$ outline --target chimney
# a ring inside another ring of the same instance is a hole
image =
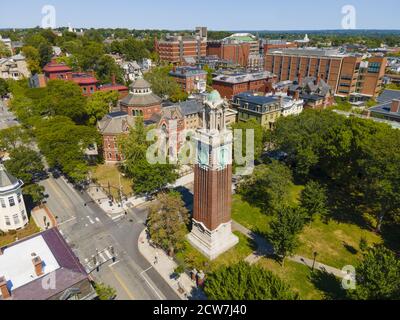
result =
[[[294,93],[293,98],[296,102],[298,100],[300,99],[300,91],[298,90],[297,89]]]
[[[112,74],[112,85],[115,86],[116,84],[116,78],[115,74]]]
[[[41,258],[39,256],[35,256],[32,260],[32,261],[36,275],[39,276],[43,275],[44,274],[43,269],[43,264]]]
[[[11,298],[11,294],[7,286],[7,282],[5,278],[4,277],[0,277],[0,290],[3,300],[5,300]]]
[[[400,100],[396,99],[393,99],[392,101],[391,108],[391,112],[398,113],[400,112]]]

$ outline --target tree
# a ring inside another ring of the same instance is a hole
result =
[[[163,193],[157,196],[156,202],[150,209],[150,211],[147,223],[151,240],[158,246],[167,251],[172,255],[177,252],[183,249],[185,245],[185,238],[188,232],[187,226],[189,222],[189,213],[179,193]]]
[[[82,123],[85,112],[86,98],[82,94],[80,87],[76,84],[69,81],[53,80],[48,82],[46,90],[46,94],[40,102],[44,114],[55,116],[66,116],[78,123]]]
[[[28,132],[20,126],[16,126],[8,128],[1,130],[0,131],[0,148],[11,151],[21,145],[28,144],[30,141],[30,137]]]
[[[0,98],[4,97],[5,95],[9,93],[9,87],[7,81],[1,78],[0,79]]]
[[[44,170],[44,166],[41,157],[37,152],[26,147],[22,146],[12,150],[10,153],[10,160],[5,161],[5,165],[8,171],[13,175],[22,180],[25,184],[29,184],[33,183],[35,175],[42,173]]]
[[[270,271],[255,265],[252,266],[244,261],[237,264],[229,266],[224,266],[209,275],[206,280],[205,287],[205,293],[210,300],[286,300],[298,300],[299,296],[282,280]]]
[[[244,157],[247,153],[247,145],[248,145],[246,136],[248,130],[254,130],[254,153],[255,159],[259,159],[264,151],[265,137],[265,133],[263,127],[255,119],[251,119],[246,122],[240,122],[232,125],[232,130],[242,130],[242,153]]]
[[[42,119],[36,124],[35,133],[39,147],[46,159],[50,167],[54,167],[58,166],[61,170],[76,182],[81,182],[85,180],[88,172],[87,161],[84,153],[88,146],[99,141],[97,129],[75,124],[72,120],[66,117],[57,116],[49,119]]]
[[[152,142],[146,141],[147,132],[152,128],[145,128],[144,126],[143,119],[137,118],[134,126],[130,131],[129,136],[122,136],[119,140],[119,144],[125,160],[122,167],[128,177],[132,178],[133,186],[133,191],[137,194],[147,194],[162,189],[170,183],[174,182],[178,177],[177,172],[177,166],[172,164],[150,164],[147,159],[146,154],[148,148]]]
[[[27,202],[32,204],[33,208],[34,207],[41,204],[45,198],[45,187],[37,184],[31,184],[24,186],[22,191],[25,197],[27,197],[28,201]]]
[[[282,164],[274,160],[270,165],[261,165],[256,167],[252,175],[246,178],[239,188],[239,193],[243,196],[245,200],[258,206],[265,212],[271,214],[277,211],[283,204],[288,204],[290,200],[289,195],[289,191],[293,184],[293,179],[289,168]]]
[[[298,234],[303,230],[305,219],[305,212],[299,207],[294,208],[286,206],[280,209],[277,216],[270,226],[271,227],[271,231],[268,237],[273,246],[275,253],[279,258],[283,266],[286,257],[292,255],[298,246]]]
[[[323,218],[327,216],[329,212],[327,205],[327,192],[326,188],[319,183],[315,181],[311,181],[306,184],[304,191],[302,191],[300,200],[301,206],[307,212],[308,218],[312,222],[317,215]]]
[[[98,61],[95,70],[99,80],[103,83],[109,83],[112,81],[112,77],[115,76],[117,80],[117,81],[122,82],[123,80],[123,73],[122,69],[118,66],[112,57],[105,55],[103,55]]]
[[[394,253],[389,250],[382,245],[379,245],[369,249],[364,255],[364,258],[361,264],[356,269],[356,289],[348,292],[350,298],[360,300],[396,300],[400,299],[400,260],[396,257]]]
[[[113,288],[102,283],[96,283],[94,286],[96,292],[98,296],[99,300],[111,300],[115,299],[116,295],[116,290]]]
[[[169,97],[176,98],[185,98],[184,94],[180,95],[182,91],[180,87],[174,79],[169,76],[169,72],[171,71],[171,66],[166,66],[162,67],[155,68],[149,72],[144,75],[144,78],[151,83],[153,92],[157,95],[164,98]]]
[[[9,57],[11,56],[11,52],[9,48],[1,41],[0,42],[0,58]]]
[[[36,74],[41,72],[40,59],[40,55],[39,50],[31,46],[23,46],[22,51],[27,61],[28,67],[32,74]]]
[[[85,111],[89,119],[88,120],[89,125],[94,125],[106,115],[110,110],[110,106],[116,106],[119,97],[118,92],[114,91],[97,91],[89,97],[86,106]]]

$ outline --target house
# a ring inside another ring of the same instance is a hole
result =
[[[119,99],[123,99],[124,98],[129,94],[129,88],[124,85],[120,84],[117,83],[115,75],[112,76],[112,81],[110,84],[106,84],[99,87],[99,91],[114,91],[118,92],[119,95]]]
[[[27,226],[29,220],[21,190],[23,185],[23,182],[13,176],[5,169],[4,165],[0,164],[0,231],[6,232],[20,230]]]
[[[298,91],[299,97],[304,100],[306,110],[307,109],[324,109],[330,106],[334,103],[334,94],[332,88],[320,77],[307,77],[303,79],[299,73],[297,80],[296,78],[288,88],[288,94],[294,97]]]
[[[125,81],[129,81],[133,82],[137,80],[139,78],[143,77],[142,69],[135,60],[132,62],[122,62],[120,65],[121,67],[124,71],[124,77]]]
[[[200,93],[204,93],[207,89],[207,79],[208,73],[205,71],[196,67],[184,66],[180,67],[174,67],[172,71],[168,75],[173,78],[179,85],[183,91],[189,94],[193,92]]]
[[[78,259],[61,234],[55,227],[33,236],[14,243],[5,247],[0,248],[0,300],[91,300],[96,299],[97,295],[92,285],[91,280],[85,269],[81,264]]]
[[[278,118],[282,116],[296,115],[301,113],[303,110],[303,105],[304,101],[298,98],[293,98],[283,94],[277,95],[272,95],[264,96],[255,94],[251,92],[244,92],[233,97],[232,108],[238,112],[238,121],[248,122],[251,119],[255,119],[258,123],[267,129],[273,129]]]
[[[118,111],[106,115],[102,120],[98,122],[97,126],[99,131],[102,136],[103,140],[103,153],[106,163],[111,164],[117,163],[123,161],[123,156],[118,146],[118,138],[123,134],[128,134],[130,129],[135,123],[134,117],[130,116],[125,112]]]
[[[25,58],[22,54],[18,54],[8,58],[0,58],[0,78],[5,79],[22,80],[20,79],[29,78],[31,75]]]

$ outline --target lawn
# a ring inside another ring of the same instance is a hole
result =
[[[227,252],[223,254],[215,260],[210,262],[210,261],[188,243],[186,245],[186,249],[182,252],[178,253],[176,258],[178,262],[183,263],[187,269],[191,269],[196,268],[197,270],[201,270],[207,273],[211,272],[217,269],[222,266],[226,266],[234,264],[239,262],[245,259],[252,254],[255,249],[252,241],[240,233],[236,232],[235,231],[235,235],[239,237],[239,244]]]
[[[332,276],[324,275],[320,272],[316,272],[313,274],[310,268],[304,265],[286,260],[284,267],[283,267],[273,259],[263,258],[257,264],[266,269],[271,271],[287,283],[295,291],[299,294],[301,300],[319,300],[328,299],[333,296],[336,298],[343,298],[344,292],[340,287],[340,282]]]
[[[354,224],[348,224],[332,221],[327,224],[317,220],[310,225],[306,226],[299,238],[300,242],[300,246],[296,254],[312,259],[314,251],[318,253],[318,261],[327,265],[341,269],[347,265],[356,265],[360,260],[362,256],[359,247],[360,238],[364,237],[370,245],[381,242],[381,238],[373,232],[363,229]],[[273,217],[262,213],[259,208],[253,206],[241,198],[240,195],[235,195],[233,203],[232,216],[234,220],[251,230],[263,234],[267,234],[269,230],[269,224]],[[295,186],[291,194],[294,202],[298,199],[303,186]]]
[[[0,247],[3,247],[12,243],[16,241],[16,239],[20,240],[33,235],[40,232],[40,230],[35,223],[33,219],[32,217],[27,227],[24,229],[20,230],[15,233],[8,233],[1,236],[0,234]]]
[[[365,237],[369,245],[382,242],[381,238],[376,234],[370,231],[361,228],[356,225],[352,224],[339,223],[333,220],[327,224],[317,220],[310,225],[306,227],[300,237],[301,245],[297,251],[298,254],[312,259],[314,251],[318,253],[317,261],[341,269],[347,265],[357,265],[362,257],[359,246],[361,238]]]
[[[119,180],[119,171],[117,166],[113,165],[100,165],[91,168],[92,178],[106,190],[107,190],[109,182],[111,186],[111,192],[114,198],[119,198],[119,189],[118,191],[120,181]],[[131,196],[133,192],[132,191],[132,183],[130,179],[124,178],[121,173],[121,181],[123,193],[124,195]]]

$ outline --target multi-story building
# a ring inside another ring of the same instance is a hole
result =
[[[263,96],[247,92],[236,95],[233,99],[232,106],[238,113],[238,121],[248,122],[251,119],[255,119],[259,124],[268,129],[273,129],[276,121],[279,117],[284,116],[296,115],[300,114],[303,110],[304,101],[298,97],[291,97],[284,94]]]
[[[126,113],[131,116],[138,116],[143,117],[144,120],[150,120],[154,114],[160,114],[161,110],[161,105],[162,99],[153,93],[151,89],[151,85],[144,79],[140,78],[130,86],[130,91],[128,96],[127,96],[119,102],[121,111]]]
[[[98,297],[91,283],[91,279],[82,265],[57,228],[53,228],[9,245],[0,248],[0,301],[6,300],[92,300]]]
[[[377,99],[378,105],[373,107],[369,109],[369,113],[370,113],[372,117],[380,118],[386,120],[400,122],[400,90],[385,90]]]
[[[168,35],[162,40],[155,39],[155,46],[156,50],[159,55],[161,61],[177,64],[183,63],[185,58],[191,57],[197,59],[203,56],[206,56],[207,50],[207,29],[199,27],[195,35],[186,36],[176,35]]]
[[[277,75],[278,81],[282,81],[289,80],[294,81],[299,74],[302,78],[311,77],[321,77],[332,89],[337,96],[346,97],[352,97],[352,99],[368,99],[372,97],[376,97],[382,88],[382,81],[384,76],[386,64],[386,58],[380,57],[372,57],[366,62],[360,57],[343,54],[334,49],[301,48],[303,49],[294,49],[272,50],[266,53],[265,69]]]
[[[128,134],[130,129],[135,123],[134,117],[130,116],[125,112],[118,111],[120,112],[113,112],[106,115],[102,120],[98,122],[97,126],[99,131],[102,136],[103,140],[103,153],[104,159],[106,163],[111,164],[117,163],[123,161],[123,155],[118,145],[118,141],[119,137],[123,134]]]
[[[240,93],[249,91],[266,93],[268,87],[267,84],[270,80],[274,79],[274,75],[272,73],[265,71],[261,72],[225,72],[220,74],[213,79],[213,88],[219,92],[222,97],[226,97],[228,99],[232,99],[236,95]]]
[[[268,53],[271,50],[284,49],[293,48],[297,48],[297,43],[293,42],[289,42],[285,40],[265,40],[263,44],[263,49],[264,53]]]
[[[207,87],[207,72],[201,69],[194,67],[182,66],[184,67],[174,67],[172,71],[169,74],[180,86],[182,90],[190,94],[194,92],[198,93],[202,93],[206,91]]]
[[[7,232],[13,230],[19,230],[23,228],[28,224],[29,220],[21,190],[23,183],[22,181],[16,178],[7,172],[4,166],[0,164],[0,231]]]
[[[22,80],[20,79],[29,78],[31,74],[28,68],[27,64],[26,59],[22,54],[18,54],[8,58],[0,58],[0,78],[5,79]]]
[[[263,63],[263,57],[260,57],[259,43],[255,36],[247,33],[238,33],[230,36],[222,40],[218,41],[209,41],[207,45],[207,55],[210,56],[214,55],[224,60],[229,61],[234,64],[238,64],[244,67],[257,67],[257,65]]]
[[[112,76],[112,81],[110,84],[106,84],[99,87],[99,91],[114,91],[118,92],[119,95],[119,99],[123,99],[124,98],[129,94],[129,88],[124,85],[118,83],[117,84],[115,75]]]

